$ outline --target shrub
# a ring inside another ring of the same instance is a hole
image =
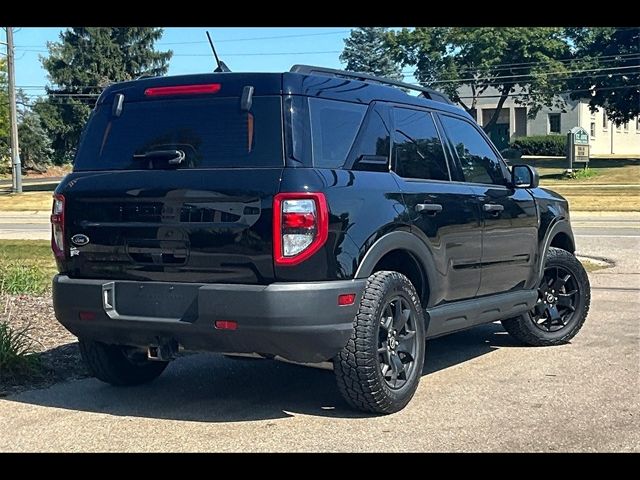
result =
[[[33,341],[29,335],[30,327],[25,327],[18,329],[13,329],[5,319],[0,322],[0,379],[7,379],[29,374],[36,373],[40,364],[38,355],[34,352],[33,345]]]
[[[518,137],[510,144],[510,148],[519,150],[524,155],[551,156],[566,156],[566,137],[562,135],[539,135],[541,136]]]

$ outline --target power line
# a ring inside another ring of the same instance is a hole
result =
[[[321,36],[347,33],[351,30],[340,30],[342,31],[327,32],[303,34],[280,35],[276,36],[253,37],[249,38],[231,39],[216,40],[215,43],[239,42],[246,41],[266,40],[288,38],[299,38],[315,36]],[[204,40],[199,41],[173,42],[158,42],[158,45],[171,45],[194,44],[209,44]]]
[[[328,54],[341,53],[341,51],[313,51],[309,52],[281,52],[259,53],[224,53],[223,57],[242,56],[272,56],[295,55],[307,55],[324,54]],[[182,57],[209,57],[212,55],[210,53],[202,54],[175,54],[174,52],[173,56]]]
[[[63,92],[59,93],[55,92],[49,93],[36,93],[22,92],[29,97],[41,97],[72,96],[99,96],[98,92],[94,94],[86,93],[69,93]],[[592,75],[588,78],[613,77],[627,75],[626,71],[618,73],[608,73]],[[18,86],[16,87],[22,90],[35,89],[43,89],[49,87],[45,85],[38,86],[34,85],[29,86]],[[84,85],[76,85],[70,88],[98,88],[103,89],[108,86]],[[515,80],[507,82],[501,82],[500,85],[512,85],[524,83],[522,80]],[[580,77],[575,76],[568,77],[562,79],[564,80],[573,80]]]
[[[535,75],[531,74],[516,75],[493,77],[483,77],[449,80],[435,81],[431,84],[456,83],[483,80],[493,80],[497,78],[502,79],[532,77],[538,75],[565,75],[571,73],[584,73],[597,71],[598,72],[603,71],[618,70],[636,68],[640,68],[640,63],[639,65],[604,68],[596,68],[580,70],[575,70],[551,72],[541,72]]]
[[[247,38],[229,39],[216,40],[215,43],[225,43],[249,41],[268,40],[290,38],[299,38],[317,36],[336,35],[350,32],[350,30],[340,30],[340,31],[299,34],[279,35],[273,36],[251,37]],[[168,42],[159,41],[156,45],[178,45],[201,44],[208,44],[208,41],[204,40],[200,40],[198,41]],[[17,48],[41,48],[41,45],[21,45]]]
[[[599,61],[599,63],[609,63],[622,60],[627,61],[636,60],[628,57],[636,57],[640,58],[640,53],[632,53],[628,54],[621,54],[593,57],[585,57],[553,60],[562,63],[570,63],[576,61],[588,61],[590,60]],[[537,62],[526,62],[507,64],[497,64],[488,68],[493,71],[500,70],[510,70],[530,68],[539,65],[546,65],[548,62],[541,61]],[[480,70],[480,68],[466,67],[460,70],[461,72],[466,71],[472,72]],[[402,70],[402,73],[411,73],[417,71],[417,66],[412,69]]]
[[[595,90],[615,90],[640,87],[640,84],[631,85],[619,87],[606,87],[598,88]],[[561,92],[559,92],[559,95],[582,92],[590,92],[594,90],[590,89],[574,89]],[[479,95],[474,97],[478,99],[495,98],[501,98],[503,95]],[[530,96],[532,94],[526,93],[516,93],[512,94],[507,94],[506,97]],[[470,99],[474,98],[473,96],[460,96],[459,99]]]

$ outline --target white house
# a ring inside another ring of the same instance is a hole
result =
[[[516,103],[516,96],[509,96],[505,102],[498,118],[498,122],[489,134],[492,140],[500,150],[505,148],[515,137],[552,134],[565,135],[572,127],[580,126],[590,133],[590,155],[608,155],[612,154],[640,156],[640,117],[636,117],[633,121],[617,127],[609,120],[601,109],[594,113],[590,111],[587,100],[573,100],[563,97],[566,104],[564,111],[560,109],[544,108],[539,111],[535,118],[531,119],[527,117],[527,108]],[[476,100],[475,119],[482,126],[487,124],[496,108],[499,97],[499,91],[489,88]],[[465,103],[469,104],[471,92],[465,88],[459,91]]]

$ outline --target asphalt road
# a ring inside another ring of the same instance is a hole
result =
[[[0,399],[0,451],[359,451],[390,452],[427,451],[640,451],[640,328],[637,317],[640,304],[640,234],[636,220],[627,225],[624,218],[573,215],[579,253],[612,259],[616,266],[590,274],[592,293],[591,311],[583,329],[570,345],[548,348],[518,347],[496,323],[429,342],[423,378],[412,402],[402,412],[379,418],[350,411],[340,398],[331,372],[264,360],[231,360],[216,355],[198,354],[179,359],[152,385],[119,390],[89,378]]]

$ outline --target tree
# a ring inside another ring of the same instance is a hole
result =
[[[34,170],[43,170],[43,165],[50,164],[53,153],[51,145],[51,141],[43,127],[41,120],[37,113],[31,111],[27,111],[23,113],[22,121],[18,127],[18,133],[20,140],[20,152],[23,168]]]
[[[497,107],[488,123],[484,127],[485,131],[490,131],[497,121],[502,107],[509,96],[517,92],[516,102],[528,106],[530,116],[535,116],[543,106],[564,105],[557,95],[561,92],[567,66],[562,62],[570,56],[569,46],[564,29],[553,27],[522,28],[517,27],[421,27],[387,33],[387,41],[395,60],[415,69],[415,76],[420,83],[443,91],[470,112],[475,109],[478,97],[490,87],[495,88],[498,96]],[[460,90],[464,85],[471,92],[467,95],[461,95]]]
[[[57,162],[68,161],[72,158],[85,122],[98,95],[104,87],[113,82],[131,80],[143,75],[164,75],[168,69],[168,63],[172,55],[171,51],[161,52],[154,50],[154,44],[164,34],[161,28],[132,27],[73,27],[60,33],[60,42],[52,42],[48,44],[49,56],[41,59],[43,66],[48,72],[52,87],[47,89],[48,97],[35,103],[34,109],[40,116],[45,127],[51,136]]]
[[[583,27],[568,29],[575,48],[571,70],[584,72],[572,76],[568,81],[568,86],[572,91],[570,96],[574,99],[588,98],[591,111],[595,111],[598,107],[602,107],[610,119],[618,125],[627,122],[640,115],[640,47],[640,28]]]
[[[351,30],[350,35],[345,41],[345,47],[340,56],[340,60],[346,64],[346,69],[352,71],[372,74],[373,75],[386,77],[399,80],[403,78],[400,65],[389,55],[389,48],[385,38],[389,29],[382,27],[364,27]]]

